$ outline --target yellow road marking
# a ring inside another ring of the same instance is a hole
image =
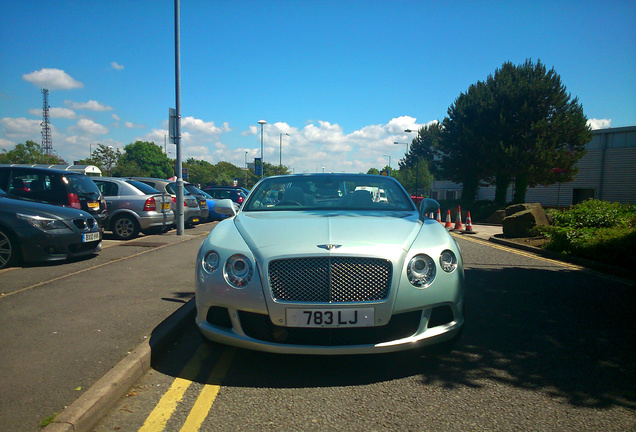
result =
[[[518,255],[527,257],[554,264],[563,267],[571,269],[580,270],[587,270],[585,267],[565,262],[544,257],[543,256],[526,251],[501,245],[496,243],[475,239],[469,237],[461,236],[460,238],[471,242],[483,244],[485,243],[491,247],[513,253]]]
[[[188,416],[180,432],[191,432],[198,431],[209,412],[221,387],[221,383],[229,368],[236,352],[235,348],[230,348],[225,350],[221,358],[209,376],[206,384],[202,390]]]
[[[179,377],[175,378],[171,386],[168,390],[162,397],[157,405],[150,414],[139,431],[142,432],[156,432],[163,431],[168,421],[174,412],[178,404],[200,369],[204,359],[208,357],[211,349],[209,344],[203,343],[194,355],[182,370]]]

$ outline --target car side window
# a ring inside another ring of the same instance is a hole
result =
[[[118,185],[114,183],[101,181],[95,181],[95,182],[103,196],[118,196]]]

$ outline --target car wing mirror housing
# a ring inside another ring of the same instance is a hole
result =
[[[234,203],[231,199],[221,199],[216,201],[213,207],[214,211],[217,213],[230,216],[235,216],[237,213]]]
[[[419,209],[419,213],[420,219],[428,218],[428,213],[436,213],[440,209],[440,205],[435,199],[426,198],[421,201]]]

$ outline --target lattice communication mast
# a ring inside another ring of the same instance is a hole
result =
[[[51,155],[53,151],[52,145],[51,130],[49,112],[48,96],[50,92],[48,89],[42,89],[43,99],[43,120],[41,124],[42,128],[41,135],[42,133],[42,150],[46,155]]]

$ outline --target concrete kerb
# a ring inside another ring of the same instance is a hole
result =
[[[193,298],[158,325],[150,337],[142,343],[54,419],[44,430],[44,432],[88,432],[97,424],[141,377],[150,369],[152,360],[163,353],[176,342],[189,320],[193,320],[195,316],[195,301]]]

